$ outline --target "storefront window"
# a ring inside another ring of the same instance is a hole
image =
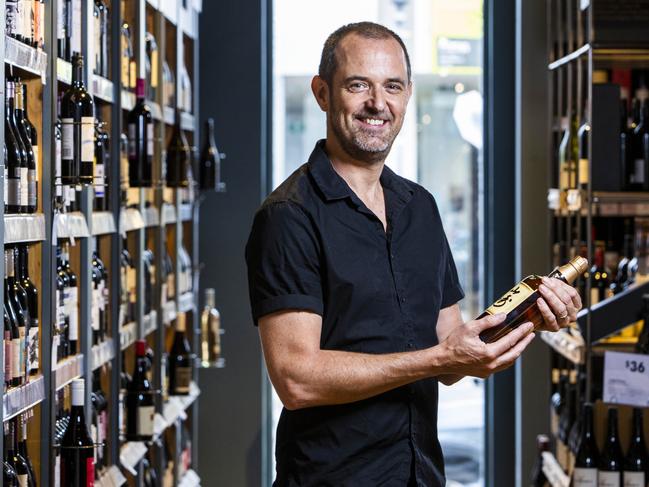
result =
[[[482,191],[482,102],[481,89],[483,54],[483,5],[481,0],[367,0],[361,2],[331,0],[315,9],[313,3],[298,0],[275,0],[273,8],[273,187],[277,185],[307,160],[315,141],[325,136],[325,118],[316,103],[310,89],[311,78],[317,71],[321,48],[327,36],[343,24],[365,20],[381,23],[396,31],[408,46],[413,68],[413,94],[401,134],[397,138],[387,162],[398,174],[420,183],[433,194],[439,207],[466,297],[460,304],[465,320],[477,316],[482,308]],[[439,420],[438,429],[445,455],[449,486],[484,486],[484,381],[468,378],[450,387],[440,386]],[[282,405],[275,396],[272,428],[273,436]]]

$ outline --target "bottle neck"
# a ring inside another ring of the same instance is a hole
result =
[[[618,433],[618,418],[616,410],[609,410],[608,421],[607,440],[617,439]]]
[[[207,136],[208,144],[213,147],[215,147],[214,128],[214,123],[212,119],[210,119],[206,122]]]
[[[13,279],[15,276],[15,266],[14,255],[13,249],[8,251],[7,250],[7,255],[5,259],[6,270],[6,274],[9,279]]]
[[[77,60],[73,66],[72,86],[79,88],[84,88],[83,73],[83,63]]]
[[[641,410],[634,409],[633,415],[634,425],[633,435],[636,442],[640,441],[644,443],[644,437],[643,418]]]

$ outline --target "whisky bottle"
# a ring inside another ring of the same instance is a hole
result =
[[[537,299],[541,296],[538,289],[542,282],[542,277],[537,275],[529,275],[481,314],[478,319],[503,312],[507,315],[505,321],[481,333],[480,337],[484,342],[489,343],[496,341],[520,325],[526,322],[532,322],[536,328],[543,323],[543,318],[536,303]],[[559,279],[567,283],[571,284],[588,269],[588,261],[584,258],[579,256],[574,258],[568,263],[553,270],[547,277]]]

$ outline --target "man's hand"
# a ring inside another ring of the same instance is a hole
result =
[[[542,297],[537,300],[537,304],[544,321],[543,326],[538,329],[543,330],[556,332],[561,328],[567,327],[570,323],[576,321],[578,312],[582,306],[581,299],[577,290],[559,279],[553,278],[543,277],[539,291]]]
[[[499,314],[468,322],[455,328],[440,345],[445,351],[446,368],[458,375],[485,378],[512,365],[521,354],[534,337],[533,324],[529,322],[524,323],[497,341],[488,344],[483,342],[479,337],[480,333],[503,322],[506,316],[505,314]]]

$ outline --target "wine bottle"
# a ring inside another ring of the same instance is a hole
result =
[[[540,276],[530,275],[524,279],[517,285],[497,301],[478,317],[478,320],[486,316],[505,312],[507,316],[504,322],[481,333],[480,338],[485,342],[489,343],[499,339],[524,322],[532,322],[536,327],[544,323],[536,302],[540,295],[538,288],[542,282]],[[576,257],[568,263],[552,271],[548,277],[559,279],[569,284],[573,283],[579,275],[583,274],[588,266],[587,260],[582,257]]]
[[[177,313],[176,328],[173,343],[169,355],[169,387],[171,395],[188,395],[190,391],[190,386],[192,375],[192,361],[189,343],[185,335],[186,323],[186,315],[183,313]]]
[[[12,330],[11,333],[11,361],[12,371],[11,375],[12,379],[11,386],[18,386],[22,384],[24,376],[23,372],[24,362],[24,356],[25,316],[17,294],[14,288],[13,249],[5,249],[5,291],[4,295],[8,313],[10,318]]]
[[[155,275],[154,254],[148,247],[143,253],[142,257],[144,265],[144,296],[145,314],[151,313],[153,306],[152,299],[153,293],[153,289],[155,285]]]
[[[159,72],[159,49],[155,38],[152,33],[146,31],[145,38],[145,75],[147,91],[151,99],[157,99],[158,80]]]
[[[562,408],[561,415],[559,419],[559,428],[557,446],[557,459],[565,471],[570,471],[572,467],[569,460],[569,432],[575,420],[575,412],[574,407],[576,400],[576,371],[572,370],[569,375],[569,381],[567,385],[565,403]]]
[[[542,454],[550,450],[550,439],[545,435],[537,435],[537,458],[533,468],[530,483],[530,487],[550,487],[549,482],[543,470],[543,458]]]
[[[594,436],[593,419],[593,408],[591,403],[584,403],[582,416],[583,420],[583,426],[582,433],[576,457],[572,483],[572,487],[597,487],[598,477],[599,453]]]
[[[17,446],[16,425],[14,421],[8,421],[8,432],[6,445],[7,451],[7,463],[13,468],[16,473],[19,487],[27,486],[29,483],[29,469],[26,460],[18,453]]]
[[[94,211],[104,211],[106,208],[105,190],[106,186],[105,180],[107,156],[103,137],[104,133],[102,129],[104,123],[96,119],[95,125],[94,144],[94,157],[95,159],[93,177],[94,201]]]
[[[94,486],[95,472],[94,452],[95,447],[87,429],[84,410],[84,400],[85,384],[83,379],[74,379],[71,384],[72,392],[72,405],[69,424],[61,441],[61,485],[77,487],[90,487]]]
[[[17,450],[19,454],[25,461],[28,471],[28,480],[27,487],[36,487],[36,478],[35,471],[28,452],[27,443],[27,419],[25,416],[21,416],[19,422],[19,429],[20,435],[18,436],[19,440]]]
[[[611,407],[608,411],[608,428],[605,443],[600,457],[598,475],[598,481],[600,486],[611,487],[621,487],[621,479],[623,456],[618,435],[618,409]]]
[[[3,481],[2,485],[5,487],[22,487],[18,482],[18,478],[17,473],[14,468],[11,464],[10,457],[9,452],[10,454],[9,440],[10,440],[8,432],[9,425],[7,422],[4,426],[5,431],[4,440],[4,450],[3,473]]]
[[[91,429],[91,435],[96,446],[95,451],[95,455],[96,477],[98,478],[102,469],[106,467],[104,451],[107,434],[107,401],[101,389],[101,370],[96,368],[93,373],[91,400],[93,413]]]
[[[136,68],[131,30],[131,27],[126,20],[123,20],[120,32],[121,40],[121,80],[122,86],[126,89],[134,89],[136,81]],[[125,19],[125,2],[120,0],[121,18]]]
[[[201,363],[202,367],[209,367],[216,366],[221,354],[220,331],[220,314],[215,305],[215,291],[212,287],[205,289],[205,305],[201,315]]]
[[[648,189],[649,144],[649,128],[647,124],[649,121],[649,106],[646,99],[640,102],[639,118],[638,122],[631,135],[629,142],[630,156],[629,156],[631,165],[628,185],[629,189],[642,191]]]
[[[132,379],[129,384],[126,398],[127,420],[126,436],[129,441],[150,441],[153,436],[153,427],[155,410],[151,384],[150,383],[147,374],[146,341],[140,340],[136,342],[136,359]]]
[[[74,59],[74,53],[80,53],[82,48],[82,32],[81,28],[82,22],[82,0],[68,0],[68,26],[70,33],[69,42],[72,55],[72,59]]]
[[[122,369],[120,372],[120,386],[118,398],[118,417],[119,435],[120,439],[125,439],[127,428],[127,395],[131,378],[129,374]],[[122,352],[122,364],[124,364],[124,352]]]
[[[606,291],[609,286],[609,274],[604,266],[604,242],[597,242],[594,259],[594,264],[591,268],[589,274],[591,282],[591,287],[590,302],[591,306],[600,302],[606,298]]]
[[[64,0],[57,2],[56,21],[56,36],[58,57],[69,61],[68,52],[68,48],[67,41],[68,37],[67,28],[67,14],[66,10],[67,6],[67,2]]]
[[[14,114],[16,126],[24,145],[27,158],[26,188],[22,188],[25,198],[23,207],[25,208],[27,213],[34,213],[37,208],[37,155],[34,151],[32,143],[32,125],[31,128],[25,115],[24,88],[24,84],[18,81],[15,84],[15,105]],[[21,192],[21,199],[23,198]]]
[[[19,213],[22,209],[20,195],[21,197],[21,172],[23,165],[23,157],[19,139],[13,127],[10,102],[13,97],[14,84],[8,80],[5,85],[6,86],[5,109],[5,142],[7,150],[7,158],[5,159],[6,175],[6,187],[7,191],[6,202],[6,211],[9,213]]]
[[[646,487],[646,472],[649,467],[649,459],[645,445],[643,423],[643,414],[642,410],[638,408],[633,408],[633,430],[630,445],[623,463],[623,483],[624,487]]]
[[[28,175],[29,161],[33,154],[27,145],[17,120],[16,115],[16,84],[11,78],[7,83],[7,93],[9,114],[9,120],[12,130],[14,136],[21,155],[19,172],[20,182],[18,198],[20,207],[20,212],[25,214],[28,210]]]
[[[12,386],[13,376],[13,367],[12,360],[13,356],[12,351],[12,318],[8,311],[7,303],[5,301],[4,308],[4,323],[3,346],[3,352],[4,388],[5,391]]]
[[[94,168],[94,136],[95,124],[93,99],[86,89],[83,80],[83,69],[84,63],[82,55],[75,52],[73,59],[73,70],[72,83],[61,99],[62,145],[62,183],[68,185],[75,185],[79,183],[92,184]]]
[[[146,103],[145,84],[144,80],[140,78],[137,80],[136,91],[137,101],[135,107],[129,112],[128,119],[129,159],[129,183],[131,187],[151,187],[152,183],[152,164],[154,145],[153,120],[149,107]]]
[[[18,25],[19,21],[18,17],[19,13],[18,8],[19,4],[19,0],[7,0],[5,3],[5,31],[6,35],[15,39],[19,38]]]
[[[188,176],[191,154],[185,135],[180,124],[180,111],[176,109],[175,116],[175,123],[174,128],[170,142],[167,148],[166,159],[166,185],[169,187],[186,187],[189,185]]]
[[[205,123],[206,136],[200,160],[199,177],[199,186],[201,190],[219,190],[221,185],[221,155],[216,146],[214,136],[214,120],[209,117]]]
[[[56,287],[55,290],[55,319],[53,333],[52,358],[55,364],[64,358],[63,352],[64,348],[64,333],[70,332],[66,325],[68,304],[68,294],[69,279],[66,273],[62,271],[61,260],[61,248],[57,247],[56,253],[57,261]],[[70,340],[69,345],[73,351],[72,353],[76,353],[76,336],[69,336]]]
[[[27,353],[28,373],[32,375],[37,374],[39,367],[39,334],[38,303],[38,291],[28,275],[28,246],[22,246],[18,248],[18,270],[17,275],[20,282],[27,295],[29,318],[30,316],[29,328],[27,332]]]
[[[9,249],[10,255],[10,263],[9,267],[4,269],[7,275],[7,284],[11,287],[10,291],[14,294],[19,304],[22,311],[24,323],[19,327],[20,341],[20,374],[23,379],[23,383],[27,381],[27,377],[30,367],[27,360],[28,340],[28,336],[30,332],[31,320],[29,309],[29,298],[27,292],[22,285],[17,271],[19,263],[18,249],[14,247]]]

